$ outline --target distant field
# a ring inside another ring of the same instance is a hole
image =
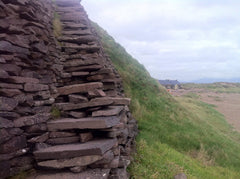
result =
[[[214,92],[223,93],[240,93],[240,83],[230,83],[221,82],[217,83],[203,84],[188,83],[182,84],[182,87],[185,89],[203,89]]]
[[[234,128],[240,132],[240,84],[238,83],[214,83],[212,84],[185,84],[183,85],[183,89],[177,90],[173,90],[172,93],[175,96],[186,96],[184,97],[191,96],[198,96],[198,99],[209,104],[213,104],[214,105],[216,110],[217,110],[224,115],[229,124],[231,124]]]

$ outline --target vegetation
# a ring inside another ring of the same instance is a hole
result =
[[[190,89],[199,88],[208,90],[213,92],[224,93],[240,93],[240,83],[233,83],[217,82],[219,83],[204,84],[200,84],[190,83],[182,84],[182,87],[185,89]]]
[[[226,122],[223,116],[214,109],[211,105],[198,101],[198,96],[193,94],[175,99],[167,93],[165,89],[159,85],[157,81],[150,77],[146,69],[127,53],[124,48],[118,44],[102,29],[98,25],[93,23],[94,26],[101,39],[105,51],[110,57],[116,68],[122,77],[126,95],[132,99],[131,106],[131,110],[134,116],[138,121],[140,133],[137,138],[137,153],[135,156],[135,160],[131,165],[129,170],[133,178],[173,178],[174,175],[183,172],[190,178],[239,178],[240,174],[240,135],[232,130],[231,126]]]
[[[53,26],[53,30],[55,37],[60,37],[62,34],[62,26],[59,15],[57,12],[54,12]]]

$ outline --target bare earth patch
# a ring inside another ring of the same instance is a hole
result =
[[[206,90],[202,89],[190,89],[186,90],[184,89],[180,89],[178,90],[172,90],[171,93],[174,96],[180,96],[184,95],[188,93],[194,93],[199,95],[201,100],[206,103],[215,105],[217,110],[224,115],[229,124],[231,124],[236,130],[240,132],[240,94],[238,93],[222,93],[210,92]]]

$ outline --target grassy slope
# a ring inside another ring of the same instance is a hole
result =
[[[130,167],[130,171],[134,178],[171,178],[176,174],[183,172],[187,174],[189,178],[236,178],[240,176],[238,172],[240,169],[240,138],[239,134],[231,132],[231,127],[227,124],[222,116],[209,105],[202,103],[191,97],[176,100],[169,95],[163,88],[159,86],[158,82],[151,78],[145,68],[134,59],[102,29],[95,24],[93,24],[101,38],[105,51],[110,57],[116,68],[122,77],[124,83],[124,87],[126,95],[132,98],[131,110],[136,119],[138,120],[140,132],[137,139],[137,153],[135,157],[135,161]]]

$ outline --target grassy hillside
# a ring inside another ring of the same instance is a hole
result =
[[[232,128],[226,122],[221,114],[214,110],[212,106],[198,101],[197,97],[191,95],[187,97],[175,99],[167,93],[165,89],[160,86],[156,80],[152,79],[143,66],[134,59],[102,29],[98,25],[93,24],[101,38],[105,51],[109,56],[123,79],[125,92],[127,96],[132,98],[131,109],[133,114],[139,123],[139,128],[140,132],[137,139],[137,153],[135,156],[135,162],[132,163],[129,170],[133,178],[173,178],[174,175],[183,172],[190,178],[240,178],[240,163],[240,134],[232,132]]]

